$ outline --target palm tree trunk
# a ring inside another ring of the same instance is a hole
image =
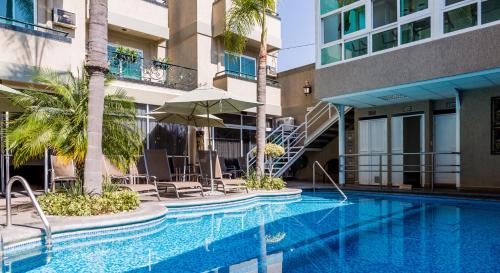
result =
[[[261,36],[259,56],[258,64],[257,85],[257,101],[263,104],[257,107],[256,134],[256,148],[257,152],[256,165],[257,175],[259,176],[265,172],[264,149],[265,151],[266,125],[266,85],[267,77],[266,73],[267,65],[267,38],[266,15],[266,11],[263,9],[262,14],[263,18],[261,27],[262,31]]]
[[[105,76],[108,70],[107,57],[107,45],[108,37],[107,17],[108,13],[107,0],[90,0],[89,7],[89,15],[88,52],[85,67],[89,76],[89,95],[88,106],[87,151],[85,159],[84,180],[84,186],[86,191],[94,194],[100,194],[102,190],[103,177],[102,176],[102,128],[104,104],[104,84]]]

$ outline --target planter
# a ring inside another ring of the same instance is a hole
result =
[[[155,68],[163,70],[167,70],[169,68],[169,64],[168,63],[156,60],[153,60],[152,62]]]

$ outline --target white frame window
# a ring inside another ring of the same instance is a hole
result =
[[[428,0],[428,8],[401,17],[401,0],[397,0],[397,22],[391,23],[373,29],[373,9],[372,0],[360,0],[346,6],[321,14],[320,7],[320,0],[316,0],[316,68],[321,68],[330,66],[377,54],[383,53],[402,48],[428,42],[434,40],[471,31],[490,26],[500,24],[500,19],[487,23],[482,23],[482,2],[486,0],[464,0],[448,5],[444,4],[446,0]],[[445,33],[444,32],[444,13],[459,8],[470,5],[477,4],[477,22],[475,26],[471,26]],[[429,16],[431,21],[430,37],[423,39],[403,44],[401,42],[401,26],[413,22],[427,18]],[[349,10],[365,5],[365,28],[355,32],[344,35],[344,13]],[[324,28],[322,19],[334,14],[341,14],[341,35],[340,39],[326,43],[323,43]],[[373,35],[382,32],[393,29],[397,27],[397,45],[374,52],[372,43]],[[345,43],[351,41],[362,38],[367,35],[368,43],[368,50],[367,54],[347,59],[345,57]],[[322,50],[339,44],[342,48],[341,60],[328,63],[322,64]]]

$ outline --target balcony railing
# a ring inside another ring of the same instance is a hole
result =
[[[239,79],[251,81],[256,82],[257,78],[256,75],[248,74],[244,73],[240,71],[225,70],[217,73],[216,72],[215,78],[224,77],[231,77]],[[278,81],[272,78],[268,77],[266,79],[266,83],[268,86],[275,87],[279,88],[280,86]]]
[[[67,42],[71,42],[71,38],[69,37],[69,33],[59,30],[48,27],[26,22],[21,21],[14,19],[2,16],[0,16],[0,27],[3,28],[27,33],[43,37],[59,40]]]
[[[114,75],[117,79],[133,82],[142,83],[157,86],[183,90],[189,91],[195,89],[197,86],[196,82],[197,70],[158,61],[151,61],[139,58],[134,62],[128,61],[121,58],[112,57],[109,61],[109,67],[110,73]]]

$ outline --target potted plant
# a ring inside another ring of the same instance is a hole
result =
[[[121,46],[120,46],[116,48],[115,53],[115,58],[123,62],[134,63],[136,63],[138,61],[139,55],[138,50],[125,47]]]
[[[169,59],[165,57],[155,57],[152,62],[154,66],[158,69],[167,70],[169,65]]]

